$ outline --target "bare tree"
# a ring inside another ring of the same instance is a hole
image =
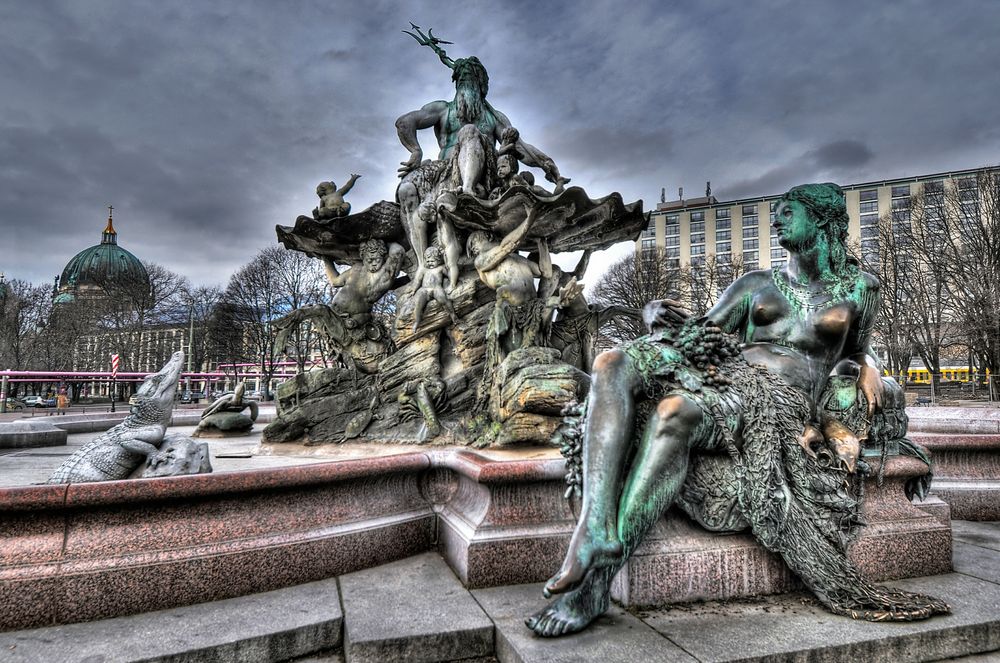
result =
[[[0,282],[0,366],[7,369],[24,370],[34,367],[45,354],[43,331],[51,309],[51,287],[47,285],[33,285],[25,281],[15,279],[9,282]]]
[[[670,261],[663,249],[637,251],[625,256],[612,265],[599,279],[593,288],[591,298],[593,303],[602,306],[616,305],[641,309],[650,301],[657,299],[680,298],[682,294],[681,268]],[[601,340],[613,345],[635,338],[645,333],[642,323],[629,317],[616,317],[610,319],[600,330]]]
[[[120,355],[124,366],[130,369],[162,365],[176,348],[153,342],[148,332],[156,326],[180,327],[187,321],[185,299],[190,286],[186,278],[154,263],[143,262],[149,278],[148,286],[143,282],[125,282],[119,279],[109,279],[102,285],[102,296],[86,300],[96,319],[95,328],[92,332],[96,337],[90,345],[98,351],[88,351],[78,348],[77,361],[89,369],[106,368],[108,355],[113,352]]]
[[[720,256],[713,253],[698,261],[693,261],[682,268],[679,275],[683,294],[682,300],[695,315],[701,316],[710,309],[729,285],[748,271],[747,266],[741,255],[731,257],[727,254]]]
[[[960,324],[965,342],[982,367],[988,368],[993,376],[992,385],[994,397],[1000,397],[996,379],[1000,370],[1000,168],[984,168],[974,176],[960,178],[954,186],[945,187],[941,193],[933,192],[940,203],[940,230],[937,242],[931,249],[938,257],[954,302],[955,320]]]
[[[269,247],[260,251],[250,262],[239,269],[229,281],[214,320],[214,331],[220,344],[215,347],[257,364],[265,391],[269,391],[277,357],[285,348],[275,348],[276,333],[271,326],[272,322],[294,309],[320,302],[324,296],[324,281],[318,262],[298,253],[278,247]],[[294,340],[295,346],[294,356],[302,357],[300,364],[319,340],[309,329],[301,330]]]
[[[274,270],[279,294],[278,307],[282,314],[310,305],[329,302],[336,290],[327,281],[320,261],[299,252],[274,247],[266,250]],[[290,348],[275,348],[278,354],[286,354],[295,361],[299,371],[304,370],[306,363],[314,353],[324,354],[324,340],[319,333],[308,324],[298,325],[289,338]]]
[[[887,230],[895,239],[898,252],[895,260],[899,267],[899,285],[907,299],[911,314],[905,328],[914,350],[937,382],[940,373],[942,352],[956,343],[955,333],[956,327],[950,322],[954,317],[954,305],[947,266],[939,254],[944,241],[945,226],[939,222],[943,211],[935,200],[935,196],[922,192],[910,198],[894,202],[895,208],[890,213],[890,226]]]
[[[908,229],[906,234],[901,233],[902,219],[899,210],[893,210],[880,216],[876,225],[862,230],[861,264],[864,270],[878,277],[881,287],[881,310],[875,321],[874,333],[877,346],[885,351],[889,373],[898,377],[904,384],[914,347],[911,330],[914,313],[907,287],[907,272],[913,259],[908,248],[912,243]],[[909,206],[906,206],[906,228],[910,228]]]

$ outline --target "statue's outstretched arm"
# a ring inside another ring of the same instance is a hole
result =
[[[539,238],[537,242],[539,258],[537,263],[539,274],[535,276],[547,279],[553,279],[553,266],[547,242],[544,238]]]
[[[335,193],[341,196],[346,195],[352,188],[360,175],[351,173],[349,180]]]
[[[553,160],[542,151],[518,137],[518,139],[514,144],[518,160],[528,166],[542,169],[548,181],[558,184],[561,178],[558,168]],[[500,141],[504,130],[512,126],[508,118],[501,112],[493,108],[494,113],[497,118],[496,137]]]
[[[343,275],[338,271],[332,259],[327,256],[322,256],[322,260],[324,265],[324,270],[331,286],[336,287],[341,287],[346,284],[346,271]]]
[[[589,248],[584,250],[582,255],[575,269],[571,275],[579,281],[582,281],[589,266],[589,262],[594,249]]]
[[[524,221],[501,240],[500,244],[482,255],[476,261],[476,268],[481,271],[489,271],[496,268],[500,263],[516,250],[528,232],[535,219],[536,212],[533,207],[526,216]]]

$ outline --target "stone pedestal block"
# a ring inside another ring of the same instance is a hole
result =
[[[67,431],[53,425],[47,421],[20,420],[12,422],[0,424],[0,448],[26,448],[60,446],[67,445]]]
[[[438,508],[438,543],[440,552],[465,585],[472,588],[535,582],[549,577],[559,568],[576,519],[567,500],[563,498],[563,463],[561,459],[529,460],[521,453],[518,460],[492,461],[476,453],[460,452],[447,457],[441,455],[441,463],[453,472],[438,476],[438,481],[450,481],[450,487],[446,492],[437,487],[437,493],[444,501]]]
[[[704,531],[678,512],[673,511],[656,525],[614,581],[612,596],[626,606],[645,606],[700,600],[726,599],[784,592],[799,585],[799,581],[786,567],[780,557],[765,550],[750,534],[720,535]],[[924,473],[925,465],[912,458],[892,457],[888,459],[882,485],[878,486],[877,469],[867,481],[863,518],[867,524],[850,549],[851,558],[870,579],[879,581],[945,573],[951,570],[951,524],[940,519],[940,509],[925,511],[909,502],[904,493],[906,480]]]
[[[920,433],[911,435],[911,439],[927,448],[933,456],[935,477],[933,487],[934,492],[951,507],[952,517],[960,520],[993,521],[1000,520],[1000,434],[970,433],[962,430],[977,430],[992,421],[970,420],[962,425],[956,424],[950,428],[950,432]],[[935,420],[940,429],[940,420]]]

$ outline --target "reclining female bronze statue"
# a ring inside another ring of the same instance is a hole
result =
[[[849,358],[860,367],[856,384],[866,401],[868,419],[880,408],[885,387],[869,348],[871,327],[879,306],[879,282],[848,258],[845,243],[849,221],[843,191],[834,184],[810,184],[793,188],[778,201],[774,227],[790,258],[785,268],[750,272],[731,285],[704,318],[693,320],[675,302],[652,302],[645,311],[651,334],[599,355],[594,362],[590,395],[577,423],[563,428],[582,435],[582,510],[561,570],[546,583],[545,594],[562,594],[526,623],[539,635],[554,636],[579,631],[608,608],[611,581],[657,519],[674,503],[711,530],[736,531],[749,527],[762,546],[779,554],[831,612],[872,620],[912,620],[946,612],[949,606],[935,599],[878,586],[866,581],[846,556],[847,543],[860,524],[859,477],[854,474],[860,431],[853,431],[816,407],[834,366]]]

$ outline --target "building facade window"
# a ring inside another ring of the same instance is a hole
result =
[[[705,235],[704,231],[699,233],[691,234],[690,241],[692,244],[705,243]]]
[[[723,241],[731,239],[731,230],[721,230],[717,228],[716,231],[716,241]]]
[[[743,239],[743,251],[751,250],[759,249],[759,240],[755,238],[753,239]]]
[[[910,189],[909,185],[901,185],[899,186],[893,186],[891,189],[891,194],[892,198],[908,198],[910,195]]]
[[[696,246],[691,246],[691,255],[694,256],[700,255],[704,255],[705,251],[705,245],[698,245]]]
[[[747,227],[743,228],[742,233],[743,238],[751,238],[759,236],[759,228],[755,225],[751,227]]]
[[[878,189],[873,189],[871,190],[865,190],[860,192],[860,200],[864,202],[865,201],[877,201],[878,197]]]
[[[716,242],[716,253],[728,253],[731,249],[731,242]]]
[[[704,222],[705,218],[705,215],[704,211],[700,211],[696,212],[691,212],[690,216],[690,220],[692,224],[696,222]]]
[[[878,212],[878,201],[869,201],[860,203],[860,213],[864,214],[865,213]]]

